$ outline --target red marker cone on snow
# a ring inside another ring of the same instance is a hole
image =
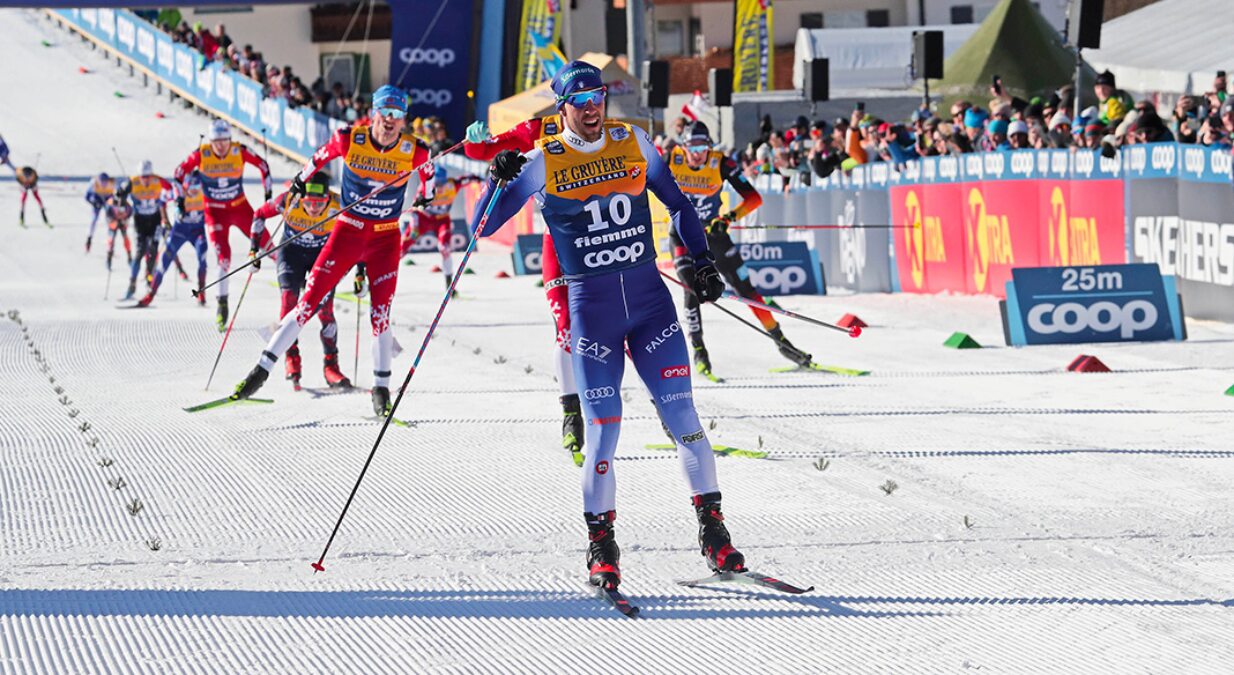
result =
[[[158,119],[164,119],[165,117],[164,113],[160,112],[156,112],[154,116]]]
[[[837,321],[837,325],[847,328],[855,326],[859,328],[868,327],[868,324],[854,314],[847,313]]]
[[[434,266],[430,268],[430,272],[433,273],[439,273],[442,271],[440,265],[434,265]]]
[[[1075,359],[1067,366],[1067,370],[1073,372],[1111,372],[1111,369],[1096,357],[1082,354]]]
[[[510,274],[503,270],[499,270],[495,275],[495,278],[510,278]]]
[[[78,70],[80,74],[87,74],[90,72],[89,69],[83,66],[79,66]]]

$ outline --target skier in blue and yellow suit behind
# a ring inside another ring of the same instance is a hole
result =
[[[689,357],[670,294],[658,276],[647,193],[648,188],[668,207],[674,227],[697,263],[695,290],[704,301],[715,301],[724,291],[696,211],[681,191],[643,129],[605,120],[606,90],[598,68],[576,60],[561,69],[551,84],[566,127],[558,134],[541,139],[525,157],[510,149],[493,159],[492,177],[509,182],[498,197],[483,236],[494,233],[534,195],[552,234],[568,286],[574,370],[588,426],[582,477],[584,507],[590,540],[587,560],[591,584],[613,589],[620,583],[619,552],[613,533],[615,490],[613,462],[622,416],[621,384],[626,350],[678,446],[700,524],[700,545],[713,570],[744,570],[743,556],[733,548],[723,521],[713,452],[693,406]],[[491,181],[479,204],[486,205],[496,185]]]

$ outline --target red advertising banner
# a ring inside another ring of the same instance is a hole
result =
[[[908,226],[894,230],[895,262],[902,292],[932,293],[947,291],[1003,296],[1013,267],[1026,267],[1122,263],[1125,259],[1123,182],[1119,180],[1030,180],[993,180],[893,186],[889,189],[893,224]]]
[[[901,287],[903,292],[935,293],[947,290],[965,291],[965,243],[963,229],[963,185],[958,183],[934,184],[890,187],[892,222],[907,227],[894,229],[895,258]]]

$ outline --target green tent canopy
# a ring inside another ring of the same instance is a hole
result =
[[[990,86],[994,75],[1000,75],[1004,87],[1009,93],[1026,99],[1036,96],[1046,96],[1075,79],[1075,53],[1063,43],[1063,39],[1041,15],[1029,0],[1001,0],[968,41],[947,59],[944,66],[944,79],[931,83],[932,92],[943,97],[939,108],[943,110],[957,100],[966,99],[983,108],[991,97]],[[1091,89],[1091,69],[1086,68],[1085,81]]]

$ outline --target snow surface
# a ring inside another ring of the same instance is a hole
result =
[[[168,282],[152,310],[118,311],[119,274],[105,302],[102,251],[84,255],[84,184],[47,182],[42,189],[56,229],[15,227],[17,186],[0,181],[0,310],[18,310],[20,322],[0,318],[0,673],[648,672],[1229,672],[1234,628],[1234,522],[1229,501],[1234,469],[1231,429],[1234,326],[1193,320],[1187,343],[1004,349],[996,302],[986,297],[875,295],[785,298],[784,306],[827,320],[853,311],[872,325],[859,340],[798,323],[785,324],[787,336],[825,362],[873,370],[867,378],[767,372],[784,363],[762,337],[713,310],[706,312],[709,346],[723,385],[696,380],[696,401],[714,443],[768,451],[768,459],[717,458],[730,530],[754,568],[819,590],[799,597],[744,590],[692,590],[673,581],[705,574],[684,482],[672,453],[643,448],[664,439],[640,384],[627,380],[624,432],[617,465],[624,586],[644,615],[627,620],[591,597],[584,585],[584,543],[577,471],[561,449],[548,310],[532,278],[495,279],[510,260],[501,248],[482,246],[398,412],[417,427],[391,428],[329,556],[324,575],[311,570],[378,430],[365,395],[324,392],[315,322],[303,335],[307,390],[298,394],[276,377],[261,391],[276,403],[189,414],[180,408],[222,395],[253,366],[279,303],[269,269],[255,276],[211,392],[201,390],[220,342],[209,309],[195,307],[185,283]],[[130,165],[149,155],[164,172],[192,146],[206,119],[172,107],[31,12],[0,11],[0,127],[20,164],[41,151],[43,174],[85,174],[112,169],[111,144],[124,149]],[[426,254],[403,271],[395,311],[404,374],[440,299],[442,283]],[[339,303],[343,363],[352,375],[355,309]],[[1081,352],[1096,354],[1117,372],[1074,375],[1063,367]],[[941,345],[954,329],[972,333],[987,349],[955,352]]]

